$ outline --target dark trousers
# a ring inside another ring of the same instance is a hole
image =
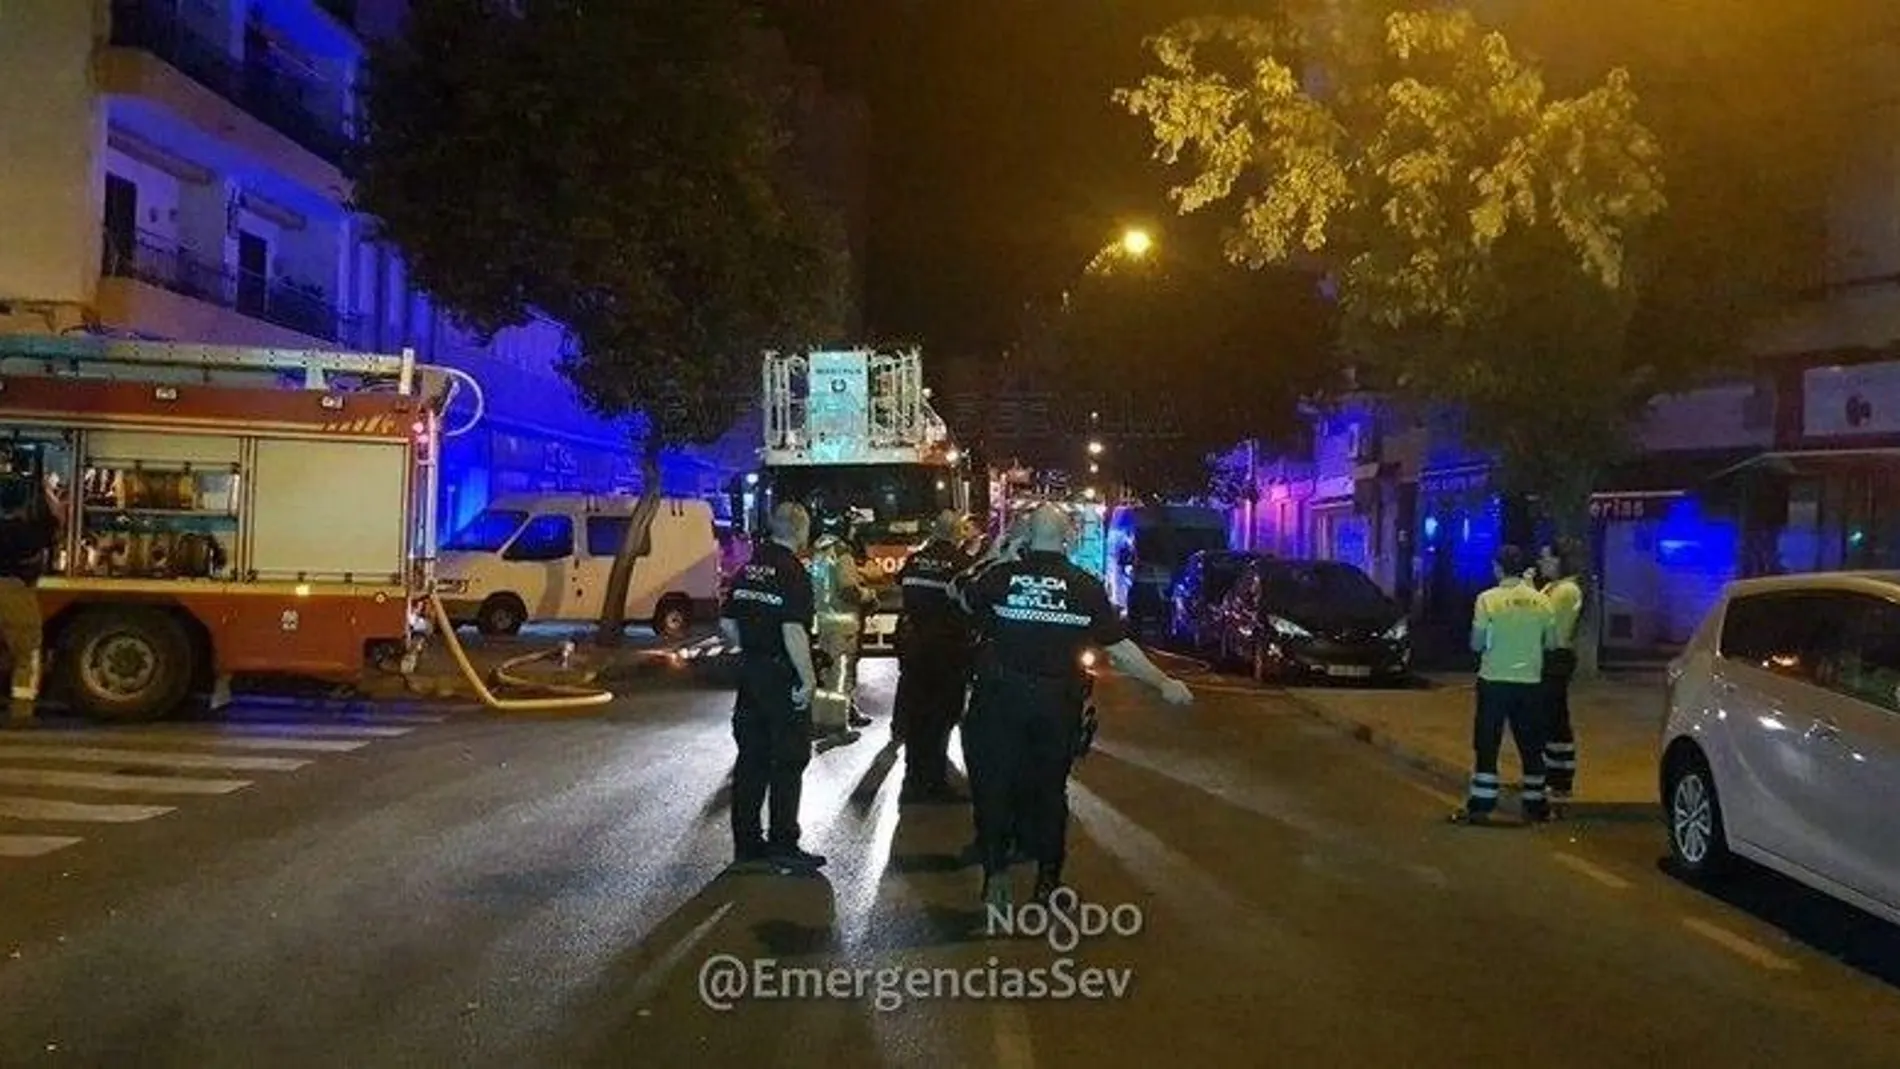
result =
[[[768,848],[796,848],[801,834],[798,819],[803,774],[811,755],[811,709],[794,706],[792,698],[797,682],[794,670],[784,663],[742,664],[732,726],[738,752],[733,775],[731,820],[736,852],[741,859],[762,854]],[[769,806],[769,835],[761,816]]]
[[[1577,657],[1573,650],[1552,650],[1545,655],[1543,682],[1545,716],[1544,753],[1549,789],[1554,796],[1566,797],[1573,791],[1577,766],[1575,738],[1571,723],[1569,700],[1570,687],[1577,667]]]
[[[894,720],[902,723],[905,760],[904,787],[925,789],[946,786],[948,778],[948,744],[950,734],[964,713],[970,675],[964,651],[958,647],[908,649],[902,657],[894,701]]]
[[[1080,693],[1072,681],[1041,679],[998,668],[979,669],[963,730],[980,857],[986,876],[1006,872],[1012,845],[1024,846],[1044,875],[1059,876],[1065,857],[1068,810],[1066,790],[1081,713]]]
[[[1522,802],[1527,816],[1542,816],[1547,810],[1545,771],[1543,752],[1544,693],[1542,684],[1478,681],[1474,734],[1475,767],[1467,801],[1468,812],[1488,813],[1496,809],[1501,786],[1497,769],[1504,730],[1508,725],[1523,768]]]

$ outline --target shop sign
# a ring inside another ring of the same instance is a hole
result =
[[[1811,439],[1900,434],[1900,361],[1848,366],[1809,368],[1803,375],[1803,434]]]
[[[1486,491],[1490,485],[1490,472],[1488,467],[1467,467],[1438,471],[1429,471],[1422,473],[1418,483],[1422,494],[1462,494]]]
[[[1638,522],[1665,518],[1672,504],[1684,495],[1677,493],[1636,493],[1632,494],[1605,494],[1593,496],[1589,506],[1592,519],[1602,522]]]

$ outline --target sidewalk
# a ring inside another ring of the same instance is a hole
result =
[[[1661,684],[1646,674],[1575,683],[1571,696],[1572,722],[1577,738],[1579,771],[1571,810],[1575,815],[1637,820],[1658,820],[1659,808],[1655,750],[1662,712]],[[1473,677],[1469,675],[1430,675],[1414,690],[1374,690],[1333,687],[1290,688],[1286,695],[1309,712],[1433,775],[1459,796],[1465,791],[1472,766]],[[1507,732],[1499,769],[1506,782],[1515,784],[1522,773]]]

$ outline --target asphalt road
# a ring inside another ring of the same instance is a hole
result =
[[[1074,782],[1073,884],[1133,934],[1084,937],[1064,955],[1045,938],[984,938],[975,875],[955,860],[970,832],[967,808],[898,809],[898,769],[881,721],[860,743],[814,760],[804,809],[807,845],[832,856],[822,878],[725,874],[729,696],[683,686],[652,690],[600,717],[499,719],[477,714],[243,710],[233,726],[186,725],[87,735],[0,734],[0,1066],[222,1067],[547,1066],[1297,1066],[1884,1066],[1900,1063],[1900,935],[1764,875],[1743,880],[1720,900],[1660,872],[1658,830],[1634,824],[1472,829],[1442,823],[1453,798],[1274,697],[1228,683],[1178,712],[1112,682],[1105,691],[1103,737]],[[764,978],[769,990],[709,1009],[699,982],[727,955]],[[1096,968],[1099,997],[992,997],[1065,958],[1077,972],[1041,976],[1054,990]],[[878,1008],[879,970],[923,969],[891,990]],[[871,667],[868,704],[886,708],[889,674]],[[770,997],[804,985],[815,998]]]

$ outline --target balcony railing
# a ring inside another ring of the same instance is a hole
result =
[[[105,276],[140,281],[167,291],[223,307],[320,340],[359,347],[362,322],[356,317],[344,315],[316,289],[210,263],[183,248],[143,233],[130,241],[107,238],[102,269]]]
[[[144,50],[261,120],[307,150],[332,163],[341,163],[350,143],[341,107],[330,101],[307,79],[275,68],[268,62],[256,59],[238,60],[227,46],[192,29],[179,15],[176,0],[113,0],[110,41],[114,46]]]

